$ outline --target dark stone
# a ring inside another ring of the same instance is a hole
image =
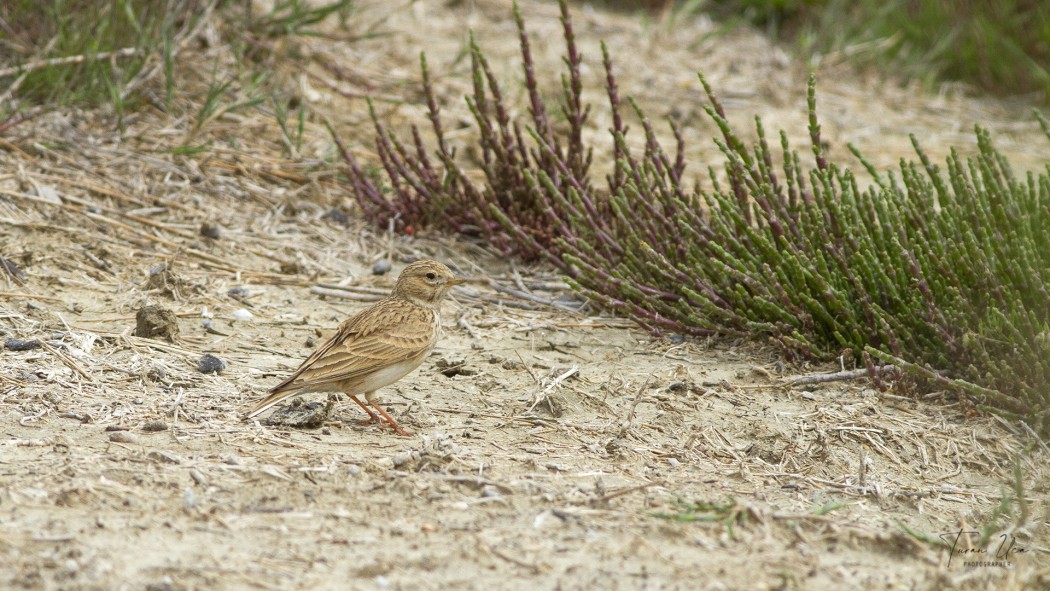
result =
[[[198,360],[198,370],[202,373],[216,373],[226,369],[227,367],[227,362],[220,358],[211,354],[205,354]]]

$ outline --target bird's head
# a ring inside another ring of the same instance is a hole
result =
[[[463,283],[463,279],[457,278],[448,267],[441,263],[431,260],[422,260],[409,264],[400,274],[394,289],[394,295],[424,306],[436,308],[453,286]]]

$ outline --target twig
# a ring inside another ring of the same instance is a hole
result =
[[[544,394],[548,393],[565,380],[579,372],[579,367],[575,365],[568,370],[563,373],[553,380],[544,390]]]
[[[453,414],[458,414],[467,415],[471,417],[479,417],[496,419],[504,421],[515,421],[523,423],[532,424],[534,419],[511,416],[507,416],[481,412],[473,410],[468,410],[448,408],[433,408],[432,411]]]
[[[318,283],[317,287],[334,290],[338,290],[368,294],[374,295],[385,296],[390,293],[390,289],[371,288],[373,287],[350,285],[343,285],[328,283]]]
[[[347,299],[366,302],[372,302],[380,300],[384,297],[374,294],[360,293],[356,293],[340,289],[333,289],[316,285],[310,288],[310,292],[317,295]]]
[[[457,325],[468,333],[472,339],[477,340],[481,338],[479,334],[473,326],[469,322],[467,318],[468,310],[464,309],[457,319]]]
[[[604,503],[612,499],[628,494],[656,486],[663,486],[666,484],[661,481],[657,481],[626,488],[610,493],[604,495],[596,501],[600,503]]]
[[[42,347],[56,357],[71,369],[72,369],[88,381],[92,383],[97,383],[97,380],[70,357],[58,349],[50,345],[45,341],[41,340],[40,342]]]
[[[504,553],[493,545],[483,540],[479,536],[477,539],[479,544],[480,544],[495,556],[501,559],[523,568],[531,570],[533,574],[539,574],[545,569],[534,563],[529,563],[519,559],[515,558]]]
[[[43,300],[60,302],[65,301],[61,298],[52,296],[47,296],[28,293],[20,292],[0,292],[0,297],[11,298],[22,298]]]
[[[307,71],[307,74],[312,78],[324,84],[332,90],[342,96],[348,98],[366,98],[375,101],[396,104],[404,104],[407,100],[402,97],[394,95],[382,95],[370,92],[356,92],[344,89],[331,79],[317,74],[313,72]]]
[[[840,381],[844,381],[864,378],[870,376],[869,370],[865,367],[860,369],[843,371],[827,374],[815,374],[797,377],[787,380],[787,385],[792,386]],[[875,373],[879,375],[899,369],[894,365],[885,365],[875,368]]]
[[[535,384],[539,385],[540,381],[532,371],[529,365],[525,361],[521,354],[519,350],[515,350],[515,353],[522,365],[530,376]]]
[[[551,392],[565,380],[579,372],[579,366],[573,365],[572,367],[554,379],[539,393],[537,395],[533,403],[525,412],[530,412],[541,402],[548,399]]]
[[[490,287],[498,292],[528,301],[569,311],[578,312],[578,308],[582,306],[582,302],[576,302],[577,306],[540,297],[515,289],[498,285],[494,283],[490,283]]]
[[[1042,451],[1046,454],[1050,455],[1050,449],[1047,445],[1041,438],[1024,420],[1018,422],[1029,436],[1033,438]]]
[[[29,71],[55,66],[81,63],[88,60],[97,60],[132,56],[139,52],[138,48],[132,47],[127,47],[121,49],[109,51],[104,51],[91,55],[85,54],[39,60],[21,65],[0,69],[0,77],[7,77]]]

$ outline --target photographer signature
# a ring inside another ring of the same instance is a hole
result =
[[[959,540],[965,535],[969,541],[969,536],[980,536],[980,532],[974,531],[965,531],[961,529],[959,531],[939,534],[940,539],[948,546],[950,551],[948,565],[950,567],[952,558],[957,554],[968,555],[988,555],[992,552],[987,548],[958,548]],[[1015,536],[1005,533],[1000,535],[1000,542],[994,553],[995,561],[1005,561],[1013,554],[1029,552],[1027,548],[1017,546]]]

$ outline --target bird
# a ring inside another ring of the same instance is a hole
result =
[[[377,390],[396,382],[417,368],[436,345],[440,332],[440,305],[452,287],[463,283],[466,279],[457,278],[447,266],[434,260],[419,260],[408,265],[402,270],[390,295],[344,321],[333,336],[321,345],[287,378],[270,390],[268,396],[255,403],[244,417],[247,421],[284,400],[299,393],[311,392],[344,393],[368,414],[371,422],[383,424],[376,412],[401,436],[413,434],[398,424],[374,399]],[[358,398],[363,393],[365,402]]]

